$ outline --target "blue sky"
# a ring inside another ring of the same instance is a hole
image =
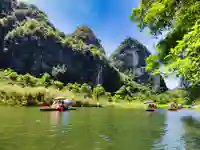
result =
[[[133,7],[137,7],[139,3],[139,0],[19,0],[26,2],[34,4],[44,11],[48,16],[50,21],[58,28],[62,31],[68,34],[73,32],[78,26],[82,25],[86,25],[90,27],[94,32],[99,39],[101,39],[103,47],[108,55],[114,51],[118,47],[120,43],[125,37],[130,36],[137,39],[147,47],[151,53],[155,53],[157,51],[153,47],[157,40],[150,36],[148,30],[141,32],[136,26],[136,24],[129,19],[128,16],[131,12]],[[165,80],[169,88],[173,88],[177,86],[179,81],[173,77]]]

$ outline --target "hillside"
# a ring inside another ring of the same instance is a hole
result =
[[[147,72],[145,68],[146,66],[146,59],[150,54],[150,53],[146,47],[138,41],[136,39],[129,37],[128,37],[122,41],[120,45],[111,55],[109,59],[112,65],[116,67],[119,71],[124,73],[128,75],[132,75],[132,78],[134,78],[134,81],[138,82],[138,83],[146,85],[150,84],[152,86],[157,89],[167,90],[167,88],[163,78],[162,77],[162,76],[157,75],[157,76],[150,74],[152,73]]]
[[[16,3],[10,0],[10,4],[0,2],[6,6],[1,10],[0,27],[1,39],[0,60],[1,61],[0,68],[11,68],[21,74],[29,73],[35,76],[39,76],[44,73],[49,73],[55,78],[65,83],[73,82],[84,83],[86,82],[94,86],[97,82],[97,77],[99,73],[99,69],[102,68],[101,75],[101,83],[107,91],[114,92],[121,86],[121,82],[119,74],[108,62],[104,55],[105,53],[100,41],[89,27],[83,26],[78,27],[74,33],[70,35],[66,35],[58,30],[48,19],[46,14],[33,5],[28,5],[24,3]]]
[[[72,34],[67,35],[58,29],[48,20],[48,16],[34,5],[30,5],[23,3],[17,3],[16,0],[11,0],[5,1],[5,0],[0,3],[1,12],[0,19],[0,31],[1,35],[0,46],[0,68],[3,69],[11,68],[19,74],[28,74],[39,78],[46,73],[50,75],[52,79],[59,81],[65,84],[70,83],[77,83],[82,84],[87,83],[94,87],[98,84],[101,84],[105,89],[108,92],[114,93],[124,86],[133,86],[138,93],[141,89],[147,91],[151,89],[145,87],[145,83],[150,81],[145,79],[145,80],[134,78],[134,82],[126,71],[126,67],[122,66],[120,69],[118,62],[106,58],[104,48],[102,47],[100,39],[97,39],[95,33],[87,26],[79,26]],[[115,53],[120,55],[122,51],[134,46],[138,49],[143,49],[146,54],[145,57],[150,54],[146,48],[134,39],[135,45],[133,45],[131,40],[127,38],[121,45]],[[141,58],[142,65],[143,67],[145,64],[145,59]],[[127,66],[130,62],[124,62]],[[131,90],[133,95],[135,90]],[[141,55],[145,55],[142,52]]]
[[[0,2],[0,62],[1,92],[4,93],[4,99],[10,94],[12,100],[12,94],[17,94],[15,99],[22,90],[21,96],[28,96],[27,89],[31,93],[33,87],[37,91],[36,93],[40,95],[40,88],[48,92],[48,88],[60,95],[60,92],[57,88],[59,87],[66,96],[65,88],[69,88],[70,93],[77,96],[77,86],[79,90],[87,84],[90,90],[95,91],[97,84],[101,84],[105,90],[104,95],[106,95],[109,102],[110,98],[115,101],[124,101],[155,99],[160,102],[163,103],[174,100],[183,100],[188,93],[180,94],[181,90],[169,91],[165,92],[167,89],[165,82],[161,76],[154,76],[145,70],[146,64],[145,60],[150,54],[147,48],[138,41],[130,37],[126,38],[113,53],[110,58],[106,58],[104,48],[102,47],[100,39],[97,39],[95,33],[87,26],[79,26],[72,34],[67,35],[58,29],[48,20],[48,16],[34,5],[28,5],[24,3],[18,3],[14,0],[4,0]],[[156,90],[152,90],[152,86],[157,90],[162,91],[163,93],[158,94]],[[75,87],[74,92],[71,88],[71,86]],[[8,71],[10,67],[13,71]],[[42,80],[47,77],[47,81]],[[194,95],[191,91],[189,95]],[[16,86],[15,91],[12,87]]]

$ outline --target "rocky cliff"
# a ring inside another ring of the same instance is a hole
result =
[[[121,86],[121,81],[118,72],[110,65],[105,57],[105,52],[101,45],[100,41],[89,27],[85,26],[78,27],[74,33],[70,35],[66,35],[55,28],[51,22],[49,22],[47,15],[43,12],[39,10],[36,6],[23,3],[18,3],[14,0],[4,0],[0,2],[0,33],[1,37],[0,42],[0,68],[11,68],[21,74],[29,73],[36,76],[39,76],[43,73],[48,72],[55,78],[65,83],[72,82],[84,83],[84,81],[93,85],[97,84],[97,77],[101,67],[101,83],[107,91],[114,92]]]
[[[48,16],[34,5],[28,5],[24,3],[19,3],[15,0],[1,0],[0,3],[0,68],[11,68],[19,73],[24,74],[29,73],[35,76],[39,76],[46,72],[50,74],[55,78],[65,83],[73,82],[84,83],[88,83],[92,85],[102,84],[106,91],[114,92],[120,88],[123,83],[123,80],[120,76],[119,71],[126,73],[131,71],[134,78],[138,83],[146,84],[149,83],[158,85],[164,88],[166,88],[164,81],[157,77],[151,75],[145,71],[145,58],[150,54],[146,48],[137,41],[131,38],[128,38],[122,42],[120,46],[113,54],[109,60],[106,58],[105,53],[100,40],[96,38],[95,34],[88,26],[79,26],[72,34],[68,35],[60,31],[48,20]]]
[[[160,89],[165,90],[167,89],[166,85],[162,77],[163,76],[157,75],[158,76],[153,75],[146,71],[145,66],[146,68],[146,63],[145,59],[150,55],[150,53],[144,45],[143,45],[135,39],[129,37],[125,39],[115,51],[111,55],[109,59],[110,59],[111,64],[118,68],[120,72],[128,73],[130,75],[131,73],[135,81],[141,84],[149,84],[153,86],[156,90]]]

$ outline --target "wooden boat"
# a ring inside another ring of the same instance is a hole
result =
[[[177,111],[179,109],[177,108],[168,108],[168,110],[173,111]]]
[[[42,106],[41,104],[40,108],[40,111],[65,111],[70,109],[71,111],[71,108],[74,102],[72,99],[68,99],[64,97],[58,97],[53,99],[53,104],[50,106],[44,106],[46,105]],[[64,110],[56,109],[56,105],[59,103],[64,103]]]
[[[48,107],[40,107],[40,111],[60,111],[62,110],[54,108]],[[62,111],[75,110],[75,108],[67,108],[63,110]]]
[[[149,109],[146,109],[146,111],[156,111],[156,109],[151,108],[147,108]]]
[[[42,107],[41,106],[40,111],[61,111],[59,109],[48,107]]]

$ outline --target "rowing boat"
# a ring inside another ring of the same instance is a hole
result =
[[[150,109],[146,109],[146,111],[156,111],[156,109],[154,109],[148,108]]]
[[[168,110],[173,111],[177,111],[179,109],[177,108],[168,108]]]
[[[72,110],[76,110],[75,108],[68,106],[70,107],[65,107],[65,109],[63,110],[58,109],[47,106],[40,106],[40,111],[65,111]]]

